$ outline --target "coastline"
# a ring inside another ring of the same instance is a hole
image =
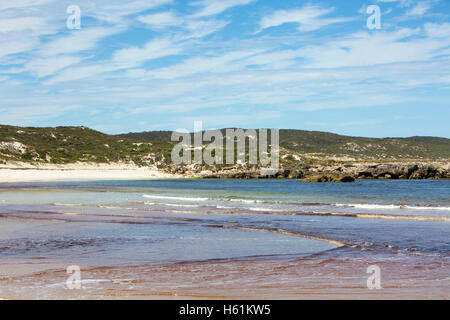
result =
[[[128,163],[92,163],[80,162],[64,164],[29,163],[23,162],[0,163],[0,183],[42,182],[55,181],[90,181],[113,180],[140,180],[193,178],[200,179],[298,179],[304,182],[352,182],[363,179],[412,180],[427,180],[432,179],[441,180],[450,179],[450,162],[436,162],[428,163],[424,162],[408,163],[356,163],[338,166],[316,166],[300,170],[280,169],[274,176],[262,175],[258,169],[249,171],[244,168],[233,167],[220,171],[213,172],[209,170],[168,171],[159,169],[155,166],[143,167]]]

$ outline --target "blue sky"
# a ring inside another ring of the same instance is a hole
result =
[[[185,128],[192,131],[194,120],[202,120],[205,128],[237,127],[260,128],[289,128],[335,132],[348,135],[377,137],[422,135],[450,137],[450,0],[347,0],[343,1],[207,0],[178,1],[174,0],[70,0],[1,0],[0,8],[0,123],[25,126],[83,125],[108,133]],[[66,25],[69,5],[77,5],[81,10],[81,29],[69,29]],[[369,30],[367,8],[377,4],[381,10],[381,28]]]

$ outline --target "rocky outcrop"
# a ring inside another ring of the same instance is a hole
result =
[[[242,171],[236,170],[226,170],[228,171],[214,173],[210,174],[202,175],[199,177],[210,179],[299,179],[305,176],[302,170],[280,170],[272,174],[267,174],[259,170]]]
[[[436,164],[412,163],[389,163],[385,164],[361,164],[347,169],[343,172],[347,171],[356,178],[361,179],[445,179],[450,177],[449,173],[448,166]]]
[[[351,163],[339,166],[304,166],[300,169],[296,170],[283,169],[271,175],[266,174],[256,169],[249,170],[245,168],[233,167],[214,172],[206,172],[202,171],[192,172],[191,176],[195,176],[205,178],[236,179],[302,179],[302,181],[315,182],[352,182],[356,179],[450,179],[450,162],[442,162],[440,163]],[[183,173],[189,175],[189,171]]]

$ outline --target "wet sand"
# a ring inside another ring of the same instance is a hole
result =
[[[66,288],[67,275],[63,266],[31,264],[17,263],[1,263],[0,268],[2,296],[11,299],[199,299],[450,299],[449,280],[446,265],[449,261],[437,259],[424,265],[420,258],[392,261],[369,261],[356,258],[337,259],[330,253],[325,255],[290,261],[214,261],[158,266],[101,267],[81,270],[82,289],[70,290]],[[369,276],[366,272],[367,267],[375,262],[381,269],[381,289],[369,290],[366,283]],[[9,273],[11,269],[15,269],[14,274]]]
[[[72,263],[66,254],[60,259],[56,251],[53,257],[43,256],[38,252],[26,258],[8,257],[0,258],[0,297],[4,299],[235,299],[408,299],[450,299],[450,278],[448,272],[450,257],[438,255],[432,257],[411,253],[403,255],[395,254],[381,254],[361,255],[361,249],[341,244],[335,248],[300,258],[271,259],[270,257],[254,259],[220,259],[156,265],[129,265],[125,258],[122,266],[101,266],[93,267],[88,264],[80,264],[82,289],[68,290],[66,283],[69,276],[66,271],[68,265],[77,264],[75,258]],[[76,223],[65,220],[67,222],[8,217],[1,218],[0,239],[6,239],[18,233],[48,232],[49,227],[55,229],[76,228]],[[367,268],[371,265],[377,265],[381,271],[381,290],[369,290],[367,286],[368,273]]]

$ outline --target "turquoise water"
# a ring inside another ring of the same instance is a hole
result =
[[[0,259],[51,259],[92,266],[112,266],[179,263],[214,260],[297,259],[315,254],[331,254],[341,256],[357,256],[386,257],[415,255],[448,257],[450,252],[450,181],[358,181],[353,184],[318,184],[304,183],[293,180],[154,180],[150,181],[121,181],[40,183],[0,186],[0,216],[3,226],[0,233]],[[9,223],[14,230],[9,232]]]

